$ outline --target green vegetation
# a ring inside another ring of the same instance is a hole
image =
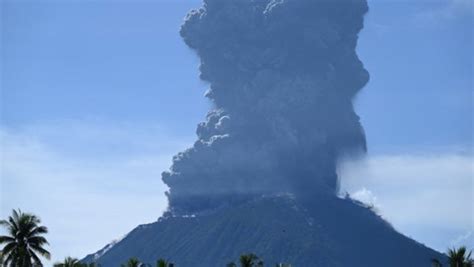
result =
[[[78,259],[70,257],[66,257],[63,263],[58,263],[54,264],[54,267],[83,267],[83,266]]]
[[[133,257],[128,260],[126,264],[122,264],[122,267],[140,267],[141,263],[136,257]]]
[[[86,263],[81,263],[77,258],[67,257],[66,257],[63,262],[59,263],[56,263],[52,266],[57,267],[99,267],[101,266],[94,263],[84,264]]]
[[[432,265],[432,267],[442,267],[442,265],[440,261],[436,259],[432,259],[431,261]]]
[[[33,214],[26,213],[22,213],[21,210],[13,210],[11,216],[9,216],[8,220],[1,220],[0,225],[6,229],[8,235],[0,236],[0,245],[4,245],[1,254],[2,256],[3,266],[20,266],[24,267],[43,266],[39,256],[50,259],[50,253],[43,247],[48,244],[48,242],[43,235],[49,232],[45,226],[40,226],[41,220]]]
[[[263,261],[258,258],[259,257],[254,254],[245,254],[240,256],[240,262],[242,267],[255,267],[253,266],[261,267],[261,266],[263,267]]]
[[[262,267],[264,266],[264,262],[258,258],[258,256],[254,254],[250,253],[251,254],[245,254],[241,255],[239,260],[241,265],[239,266],[244,267]],[[227,264],[227,267],[237,267],[237,266],[234,262],[230,262],[232,263]]]
[[[159,259],[156,264],[156,267],[174,267],[174,264],[164,259]]]
[[[466,247],[463,246],[458,249],[452,248],[454,249],[449,249],[448,252],[449,262],[451,267],[473,267],[474,265],[474,261],[471,257],[471,250],[468,254]]]
[[[70,257],[66,257],[62,263],[58,263],[54,264],[54,267],[97,267],[101,265],[96,265],[95,263],[85,264],[86,263],[81,263],[78,259]]]
[[[474,267],[474,261],[471,257],[471,251],[467,252],[467,250],[465,246],[463,246],[459,248],[458,249],[454,248],[448,250],[447,256],[448,256],[449,267]],[[432,259],[432,266],[435,267],[443,267],[442,263],[437,259]]]
[[[138,258],[134,257],[131,257],[127,262],[127,263],[120,265],[123,267],[150,267],[153,265],[142,263]],[[174,264],[164,259],[158,259],[156,263],[156,267],[174,267]]]

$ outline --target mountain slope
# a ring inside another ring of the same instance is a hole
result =
[[[87,256],[83,262],[97,261],[104,266],[118,266],[132,256],[137,257],[144,262],[154,263],[158,258],[168,258],[179,267],[196,266],[208,267],[217,266],[225,266],[228,262],[237,260],[240,254],[252,252],[260,256],[268,267],[280,262],[291,263],[295,266],[352,266],[356,267],[385,266],[430,266],[430,258],[444,259],[442,255],[402,235],[369,209],[354,201],[327,196],[309,202],[299,201],[287,196],[257,198],[240,205],[193,217],[164,217],[154,223],[138,226],[122,240],[108,249],[105,253]]]

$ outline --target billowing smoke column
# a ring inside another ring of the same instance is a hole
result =
[[[171,212],[175,214],[191,214],[234,203],[250,196],[265,194],[290,193],[298,197],[310,197],[315,194],[336,193],[338,185],[336,162],[339,154],[349,151],[365,151],[365,137],[351,100],[370,78],[355,52],[359,32],[363,26],[363,17],[368,9],[366,0],[205,0],[202,8],[190,12],[181,30],[181,34],[187,45],[196,51],[201,59],[200,71],[202,79],[211,83],[206,95],[214,104],[214,108],[208,113],[206,121],[198,125],[197,132],[198,138],[193,147],[175,156],[170,172],[163,173],[163,180],[170,188],[167,193]]]

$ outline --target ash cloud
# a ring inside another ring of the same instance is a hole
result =
[[[254,195],[290,193],[298,197],[309,197],[319,194],[336,193],[338,189],[336,166],[338,155],[349,152],[365,152],[366,146],[363,129],[353,107],[352,100],[359,90],[368,82],[369,76],[355,52],[359,32],[363,27],[363,16],[368,10],[366,0],[205,0],[202,7],[189,13],[181,30],[181,35],[188,46],[197,52],[201,60],[200,78],[210,83],[210,87],[206,95],[214,104],[205,121],[199,124],[197,130],[198,139],[192,147],[174,157],[171,171],[163,173],[163,180],[169,187],[167,194],[171,212],[175,214],[186,214],[199,212],[233,203]]]

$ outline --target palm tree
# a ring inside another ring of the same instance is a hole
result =
[[[0,225],[6,228],[8,235],[4,236],[0,236],[0,244],[5,244],[2,250],[2,254],[4,265],[28,267],[33,266],[43,266],[39,256],[41,256],[49,260],[50,258],[50,253],[43,247],[48,244],[48,241],[42,236],[48,232],[47,227],[38,225],[42,222],[37,216],[27,213],[22,213],[21,210],[13,210],[11,216],[9,216],[8,220],[0,220]]]
[[[129,259],[126,264],[122,264],[122,267],[140,267],[141,265],[140,261],[135,257],[133,257]]]
[[[241,267],[262,267],[264,266],[264,262],[261,260],[259,260],[258,256],[252,253],[248,254],[242,254],[240,257],[240,261]],[[226,267],[237,267],[237,265],[233,262],[231,262],[227,264]]]
[[[54,264],[54,267],[86,267],[87,265],[80,262],[78,259],[70,257],[66,257],[63,263],[58,263]]]
[[[471,258],[471,250],[468,254],[465,246],[463,246],[458,249],[454,248],[448,250],[448,255],[449,263],[451,267],[472,267],[474,266],[474,262]]]
[[[161,259],[158,260],[156,264],[157,267],[173,267],[174,265],[174,264],[166,260],[161,258]]]
[[[254,267],[257,260],[259,260],[258,256],[254,255],[256,254],[249,253],[251,254],[244,254],[240,256],[240,259],[241,267]],[[263,262],[261,261],[259,261],[256,266],[263,266]]]
[[[442,266],[441,262],[437,259],[433,259],[431,260],[432,266],[433,267],[442,267]]]

